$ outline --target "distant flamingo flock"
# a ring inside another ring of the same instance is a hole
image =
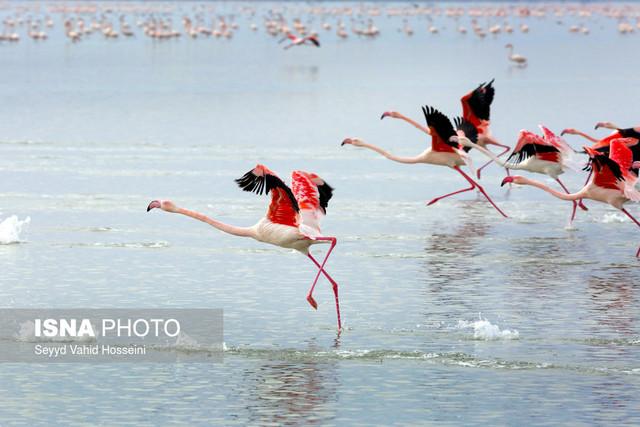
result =
[[[94,34],[101,34],[106,39],[131,39],[141,35],[158,41],[185,37],[191,39],[211,38],[230,39],[239,31],[244,29],[254,33],[261,32],[272,37],[293,36],[300,40],[311,37],[318,41],[320,32],[334,34],[337,41],[353,37],[375,39],[383,34],[376,22],[384,18],[394,20],[397,32],[410,38],[421,33],[435,36],[447,31],[454,31],[462,36],[473,34],[480,39],[516,33],[526,34],[535,33],[536,24],[543,19],[550,19],[556,25],[565,27],[568,33],[586,35],[591,34],[591,27],[601,29],[603,20],[612,23],[609,27],[624,35],[640,32],[640,7],[630,4],[520,4],[456,6],[451,4],[444,6],[421,4],[376,5],[371,3],[358,3],[328,6],[319,4],[280,4],[240,3],[221,6],[215,3],[204,3],[187,5],[138,2],[125,3],[95,2],[62,3],[54,2],[0,2],[0,16],[2,20],[0,42],[16,43],[25,38],[41,41],[47,40],[55,28],[61,28],[69,41],[78,42],[89,38]],[[518,66],[526,66],[527,58],[513,51],[513,43],[507,43],[508,59]]]

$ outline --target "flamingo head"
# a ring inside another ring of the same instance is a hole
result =
[[[347,145],[351,145],[355,146],[360,147],[363,145],[363,141],[358,138],[347,138],[342,141],[341,146]]]
[[[461,146],[472,148],[474,148],[474,144],[473,143],[470,139],[466,137],[463,131],[459,130],[458,130],[456,135],[450,137],[449,140],[451,142],[457,143]]]
[[[177,207],[172,201],[168,200],[154,200],[152,201],[151,201],[147,208],[147,212],[155,208],[158,208],[164,211],[173,213],[177,212],[178,208]]]
[[[566,134],[575,134],[577,133],[576,129],[572,128],[566,128],[561,132],[561,136],[564,136]]]
[[[511,176],[508,176],[504,178],[500,186],[504,186],[505,184],[509,184],[513,183],[514,184],[525,185],[527,182],[526,178],[521,176],[515,175]]]
[[[603,128],[614,129],[616,128],[614,124],[610,122],[599,122],[595,125],[595,129]]]
[[[513,45],[510,43],[509,43],[505,45],[505,48],[513,48]]]
[[[385,118],[386,117],[399,118],[399,113],[398,113],[394,111],[387,111],[383,113],[381,117],[381,120]]]

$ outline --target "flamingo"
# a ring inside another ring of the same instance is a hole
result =
[[[557,182],[566,193],[571,193],[558,177],[565,172],[568,165],[568,161],[574,150],[565,142],[544,126],[540,125],[544,138],[526,130],[521,130],[519,136],[517,144],[507,161],[500,160],[494,153],[462,136],[453,137],[453,140],[465,147],[475,148],[503,167],[516,170],[524,170],[549,176]],[[573,207],[569,223],[570,225],[575,218],[577,205],[584,210],[588,210],[581,200],[579,202],[573,201]]]
[[[640,141],[640,127],[622,129],[610,122],[598,122],[595,127],[596,130],[601,127],[615,130],[612,134],[599,140],[585,133],[572,128],[567,128],[562,131],[562,135],[569,134],[578,135],[594,143],[591,148],[601,153],[608,154],[610,149],[610,143],[614,140],[622,138],[628,138],[637,142]],[[634,162],[636,161],[640,161],[640,144],[631,145],[632,154]],[[584,185],[588,183],[591,177],[592,171],[591,169]],[[633,172],[638,176],[638,168],[632,168]]]
[[[519,54],[514,54],[513,52],[514,46],[510,43],[506,45],[505,44],[505,48],[509,49],[508,59],[516,64],[521,67],[525,67],[527,64],[527,58]]]
[[[318,306],[312,294],[321,273],[326,277],[331,284],[334,292],[337,316],[338,330],[341,330],[341,320],[338,293],[338,283],[325,271],[325,265],[337,242],[336,237],[324,236],[320,231],[320,221],[325,215],[329,200],[332,198],[333,188],[316,174],[296,170],[292,174],[292,188],[288,187],[276,174],[263,165],[260,164],[235,181],[242,190],[258,194],[271,193],[271,201],[266,216],[251,227],[240,227],[226,224],[200,213],[179,207],[169,200],[154,200],[147,206],[147,212],[155,208],[168,212],[181,214],[206,223],[223,232],[236,236],[253,238],[258,241],[298,251],[309,258],[319,270],[307,295],[307,301],[315,310]],[[323,260],[320,264],[308,250],[313,244],[331,244]]]
[[[286,37],[280,40],[280,43],[288,39],[290,40],[290,44],[286,45],[283,49],[288,49],[294,46],[303,45],[307,44],[309,42],[317,47],[320,47],[320,44],[317,35],[313,34],[305,37],[300,37],[295,35],[291,33],[287,33]]]
[[[640,227],[640,222],[624,208],[624,204],[630,201],[640,202],[640,193],[634,187],[639,177],[630,171],[630,167],[639,166],[638,162],[633,162],[632,151],[627,145],[628,141],[624,139],[616,139],[611,142],[609,155],[603,154],[588,146],[583,147],[590,157],[593,172],[593,176],[589,183],[576,193],[567,194],[559,192],[538,181],[531,180],[521,176],[513,176],[507,177],[502,181],[502,185],[510,183],[533,186],[541,189],[560,199],[572,201],[583,199],[589,199],[606,203],[621,211]],[[636,253],[636,257],[640,257],[640,247]]]
[[[499,143],[492,137],[489,129],[490,121],[490,108],[495,95],[495,89],[493,86],[493,79],[488,83],[483,83],[473,90],[461,98],[464,119],[472,124],[476,127],[478,134],[478,138],[477,145],[486,148],[487,145],[495,145],[505,149],[496,156],[500,157],[509,151],[510,147]],[[477,178],[480,179],[481,175],[481,170],[493,162],[492,159],[477,170]],[[469,151],[470,147],[464,147],[465,151]],[[509,173],[507,168],[507,174]]]
[[[435,108],[426,106],[422,108],[428,127],[427,132],[432,136],[432,144],[431,148],[414,157],[402,157],[394,155],[374,145],[365,142],[358,138],[346,138],[341,145],[351,145],[370,149],[393,161],[406,164],[416,164],[421,163],[438,165],[452,168],[462,175],[469,183],[470,187],[435,198],[428,202],[427,206],[434,204],[438,201],[453,195],[477,189],[481,192],[492,206],[503,216],[508,217],[493,201],[485,191],[484,188],[463,171],[461,167],[469,162],[468,156],[455,142],[451,142],[450,138],[456,135],[456,131],[448,118]],[[474,126],[459,118],[456,122],[461,135],[465,134],[475,140]]]

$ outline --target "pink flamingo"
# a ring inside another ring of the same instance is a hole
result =
[[[456,136],[456,131],[448,118],[439,111],[431,107],[423,107],[423,112],[425,116],[428,128],[426,132],[432,136],[432,144],[431,148],[414,157],[404,157],[396,156],[376,146],[367,143],[358,138],[346,138],[341,145],[351,145],[370,149],[393,161],[406,164],[416,164],[421,163],[438,165],[452,168],[462,175],[469,183],[470,187],[441,196],[431,200],[427,205],[431,205],[442,199],[461,193],[478,189],[495,209],[503,216],[508,217],[493,201],[487,194],[482,186],[475,181],[460,168],[469,162],[468,155],[461,149],[457,142],[451,142],[450,138]],[[462,119],[456,121],[461,136],[465,134],[475,139],[475,127]]]
[[[292,174],[292,188],[288,187],[276,174],[263,165],[259,164],[236,181],[241,189],[258,194],[271,193],[271,201],[266,216],[252,227],[239,227],[223,223],[200,213],[179,207],[169,200],[154,200],[148,205],[147,212],[157,207],[167,212],[181,214],[206,223],[221,231],[236,236],[253,238],[258,241],[275,245],[283,248],[294,249],[306,256],[319,268],[306,299],[313,308],[317,310],[317,304],[312,295],[314,289],[321,273],[328,279],[333,288],[336,306],[338,329],[341,330],[341,320],[338,293],[338,283],[325,271],[325,265],[337,242],[335,237],[323,236],[320,229],[320,221],[325,216],[328,203],[332,196],[333,188],[315,174],[296,170]],[[319,263],[312,255],[309,250],[313,244],[328,243],[330,246],[323,261]]]
[[[500,157],[509,151],[510,147],[499,143],[492,137],[489,129],[490,121],[490,107],[493,101],[496,89],[492,86],[494,79],[488,83],[483,83],[473,90],[461,98],[464,119],[475,127],[478,135],[477,141],[477,145],[484,147],[488,145],[496,145],[505,149],[496,156]],[[412,125],[425,133],[430,134],[430,130],[406,116],[396,111],[387,111],[382,114],[381,119],[388,117],[399,119],[404,121]],[[494,161],[491,160],[477,170],[477,178],[480,179],[482,170]],[[467,153],[471,148],[469,147],[462,147]]]
[[[316,46],[316,47],[320,47],[320,44],[317,35],[313,34],[305,37],[299,37],[292,33],[287,33],[286,37],[280,40],[280,43],[288,39],[290,40],[290,44],[283,46],[285,50],[290,48],[294,46],[304,45],[310,43]]]
[[[638,162],[634,162],[631,150],[626,144],[630,142],[622,138],[611,142],[609,156],[601,153],[590,147],[583,147],[590,157],[593,175],[588,184],[576,193],[567,194],[559,192],[538,181],[531,180],[521,176],[515,176],[507,177],[502,181],[502,185],[509,183],[534,186],[543,190],[560,199],[572,201],[583,199],[589,199],[606,203],[620,210],[630,218],[634,223],[640,227],[640,222],[624,208],[624,204],[630,201],[640,202],[640,192],[634,187],[639,177],[629,170],[638,166]],[[635,256],[640,258],[640,247]]]
[[[492,85],[494,81],[493,79],[488,83],[483,83],[473,90],[461,98],[463,113],[463,118],[475,126],[478,133],[478,138],[477,145],[486,148],[487,145],[494,145],[505,149],[495,156],[499,158],[510,150],[509,146],[497,142],[491,135],[489,127],[490,125],[490,108],[495,95],[495,89]],[[493,162],[493,159],[477,169],[477,178],[480,179],[482,170]],[[469,151],[470,147],[464,147],[465,151]],[[508,175],[510,171],[506,168]]]
[[[568,168],[568,158],[575,152],[570,146],[546,127],[539,125],[545,136],[543,138],[529,131],[521,130],[517,144],[507,161],[503,161],[490,151],[472,142],[467,138],[462,137],[452,138],[463,146],[475,148],[489,157],[498,164],[508,169],[528,171],[547,175],[554,179],[566,193],[570,192],[558,177]],[[573,201],[573,207],[569,223],[571,224],[575,218],[577,205],[584,210],[588,210],[581,201]]]

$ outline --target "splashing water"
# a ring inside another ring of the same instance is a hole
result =
[[[479,340],[497,340],[501,339],[510,340],[519,338],[519,331],[506,329],[501,330],[499,326],[495,325],[479,316],[479,319],[471,322],[462,320],[458,321],[457,328],[462,329],[473,329],[474,333],[473,338]]]
[[[601,222],[604,223],[619,223],[626,222],[627,218],[623,215],[618,213],[612,212],[611,213],[607,213],[602,217]]]
[[[13,215],[0,222],[0,244],[10,244],[23,242],[23,232],[26,232],[27,227],[30,222],[30,217],[27,217],[23,220],[19,220],[16,215]]]

